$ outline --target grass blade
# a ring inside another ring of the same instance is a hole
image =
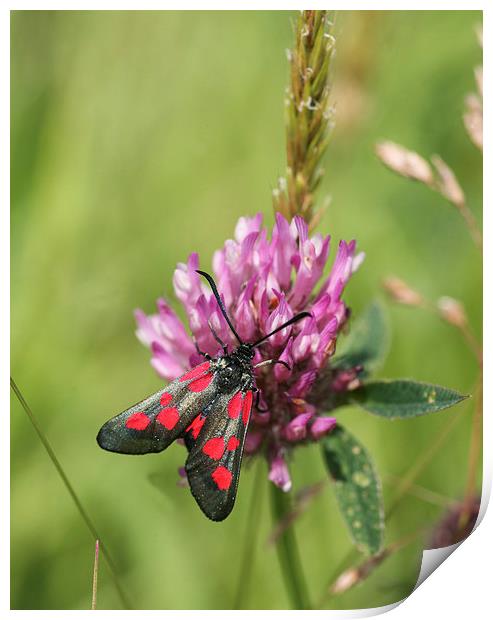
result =
[[[92,521],[76,493],[65,472],[47,438],[42,430],[12,376],[10,382],[11,387],[35,430],[47,453],[84,522],[94,539],[100,541],[99,545],[100,550],[110,569],[115,585],[124,608],[131,609],[131,605],[118,579],[115,565],[105,545],[101,542],[101,538],[98,533]]]

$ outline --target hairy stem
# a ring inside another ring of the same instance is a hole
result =
[[[304,610],[311,609],[305,578],[302,569],[300,556],[293,527],[286,527],[278,538],[276,544],[278,556],[287,592],[293,609],[299,609]],[[269,484],[271,492],[271,506],[274,523],[282,522],[292,510],[290,496],[281,490],[273,484]]]

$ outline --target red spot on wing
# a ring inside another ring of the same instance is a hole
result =
[[[239,446],[240,442],[235,436],[232,436],[229,440],[227,445],[227,449],[231,451],[234,451]]]
[[[216,437],[208,440],[202,449],[202,452],[211,458],[217,460],[221,458],[225,450],[224,439],[221,437]]]
[[[220,490],[226,490],[230,487],[232,479],[232,473],[226,468],[222,466],[218,466],[211,474],[212,478]]]
[[[168,393],[164,392],[161,396],[160,400],[160,404],[164,407],[165,407],[170,404],[170,403],[172,400],[172,395]]]
[[[210,367],[210,362],[207,361],[195,367],[188,372],[179,379],[180,382],[183,382],[200,377],[208,371]]]
[[[243,423],[246,425],[249,419],[250,414],[252,406],[253,399],[253,395],[252,391],[248,391],[245,396],[243,404],[243,408],[242,419]]]
[[[165,408],[160,411],[156,418],[158,422],[159,422],[168,430],[172,430],[178,422],[179,418],[179,413],[177,409],[173,407],[169,408]]]
[[[130,416],[127,420],[125,424],[126,427],[133,430],[138,430],[140,431],[145,430],[150,423],[150,420],[146,414],[142,412],[136,412]]]
[[[197,439],[198,436],[205,422],[206,417],[199,414],[186,429],[186,432],[190,431],[193,438],[193,439]]]
[[[213,378],[212,374],[207,374],[195,380],[188,385],[188,389],[194,393],[198,393],[202,391],[208,387]]]
[[[242,406],[242,396],[241,392],[237,392],[229,401],[227,407],[229,416],[231,419],[235,419],[239,416]]]

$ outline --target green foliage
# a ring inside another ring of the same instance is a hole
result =
[[[326,465],[334,482],[335,492],[341,513],[353,539],[358,548],[368,554],[376,554],[382,546],[384,530],[384,521],[383,502],[379,478],[372,461],[365,447],[346,429],[338,424],[333,431],[322,440],[322,451]]]
[[[348,393],[348,400],[360,406],[369,412],[388,419],[411,418],[439,411],[458,403],[468,397],[454,390],[435,385],[408,380],[384,380],[365,383],[359,388]]]
[[[379,479],[367,450],[345,429],[338,425],[323,441],[322,449],[326,464],[335,483],[335,491],[341,512],[356,545],[367,553],[376,554],[382,545],[384,525],[384,514]],[[343,393],[334,405],[356,404],[368,411],[387,419],[410,418],[435,412],[451,406],[463,400],[464,396],[453,390],[434,385],[407,380],[383,380],[364,383],[359,388]],[[359,378],[365,378],[377,369],[387,354],[389,342],[388,327],[382,306],[375,301],[357,319],[331,362],[331,368],[341,370],[362,366]]]
[[[389,346],[389,330],[388,321],[381,303],[375,301],[361,313],[357,317],[351,325],[349,333],[345,338],[341,336],[336,353],[331,360],[331,368],[340,369],[349,369],[359,365],[363,367],[360,377],[365,377],[375,372],[383,362],[387,354]]]

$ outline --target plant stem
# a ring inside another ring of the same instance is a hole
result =
[[[10,381],[11,387],[35,430],[64,485],[76,506],[77,509],[93,538],[100,541],[99,548],[109,567],[117,590],[124,608],[128,609],[132,609],[126,594],[119,582],[115,565],[105,545],[101,542],[101,538],[98,533],[92,521],[76,493],[48,440],[33,414],[16,383],[11,376]]]
[[[243,601],[246,597],[250,582],[256,548],[255,544],[257,539],[256,534],[260,517],[261,510],[262,492],[261,477],[262,471],[261,462],[259,461],[256,466],[256,471],[251,494],[244,539],[244,546],[236,593],[234,599],[234,605],[233,609],[237,610],[242,609]]]
[[[411,483],[408,488],[408,493],[421,500],[442,508],[450,509],[456,501],[455,499],[448,497],[417,484]],[[383,474],[384,481],[395,486],[398,484],[402,484],[402,478],[389,474]]]
[[[292,609],[297,609],[306,610],[311,609],[305,578],[302,569],[300,556],[297,545],[293,527],[287,527],[278,538],[276,544],[278,556],[287,592],[291,600]],[[269,483],[271,491],[271,505],[274,524],[283,520],[292,510],[290,498],[289,494],[284,492],[274,485]]]
[[[481,252],[483,248],[482,234],[476,219],[466,202],[458,207],[459,212],[463,218],[474,242]]]

